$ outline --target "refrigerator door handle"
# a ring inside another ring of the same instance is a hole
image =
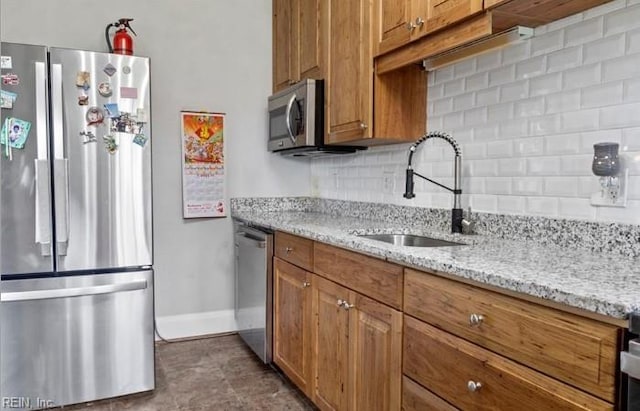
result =
[[[64,156],[64,137],[62,79],[62,64],[51,64],[51,71],[52,118],[53,140],[54,184],[55,190],[54,194],[55,208],[56,232],[57,255],[64,257],[67,253],[69,230],[68,222],[69,220],[69,190],[68,161]]]
[[[98,295],[115,293],[119,292],[141,290],[146,289],[148,285],[146,280],[138,280],[125,283],[111,284],[86,287],[64,288],[16,292],[6,292],[0,294],[0,302],[10,302],[40,300]]]
[[[40,245],[40,252],[42,256],[46,257],[51,255],[51,208],[49,192],[49,173],[47,139],[47,112],[46,89],[47,83],[45,62],[35,62],[35,92],[36,102],[35,106],[36,122],[36,133],[37,155],[34,166],[35,178],[35,242]]]

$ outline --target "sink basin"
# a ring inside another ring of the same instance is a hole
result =
[[[380,241],[396,245],[415,247],[435,247],[452,246],[465,245],[465,244],[443,240],[423,236],[404,234],[371,234],[369,235],[359,235],[359,237]]]

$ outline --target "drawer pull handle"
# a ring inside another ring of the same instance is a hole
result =
[[[467,387],[469,392],[475,392],[479,391],[482,387],[482,386],[481,382],[475,382],[470,380],[469,382],[468,380]]]
[[[469,318],[469,322],[470,326],[479,326],[483,323],[484,319],[484,316],[480,314],[478,314],[472,313]]]
[[[311,284],[310,282],[306,281],[304,283],[303,281],[302,287],[304,288],[308,288]]]
[[[415,27],[418,27],[423,26],[425,22],[423,18],[421,17],[417,17],[415,21]]]
[[[293,248],[289,247],[285,247],[285,251],[287,255],[288,254],[292,252],[293,252]]]
[[[405,27],[409,31],[413,31],[416,27],[412,22],[408,22]]]

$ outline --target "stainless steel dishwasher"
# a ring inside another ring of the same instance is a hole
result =
[[[273,276],[273,235],[270,230],[259,227],[251,226],[241,220],[234,220],[235,264],[235,316],[239,335],[264,363],[272,363],[272,298]]]

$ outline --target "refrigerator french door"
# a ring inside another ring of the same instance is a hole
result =
[[[31,126],[24,147],[11,147],[9,140],[1,146],[0,156],[1,198],[0,210],[2,274],[0,356],[0,396],[13,409],[34,409],[78,403],[154,389],[153,293],[151,195],[151,153],[149,60],[145,58],[36,46],[2,43],[2,89],[16,97],[10,108],[2,108],[1,125],[10,124],[13,118]]]

